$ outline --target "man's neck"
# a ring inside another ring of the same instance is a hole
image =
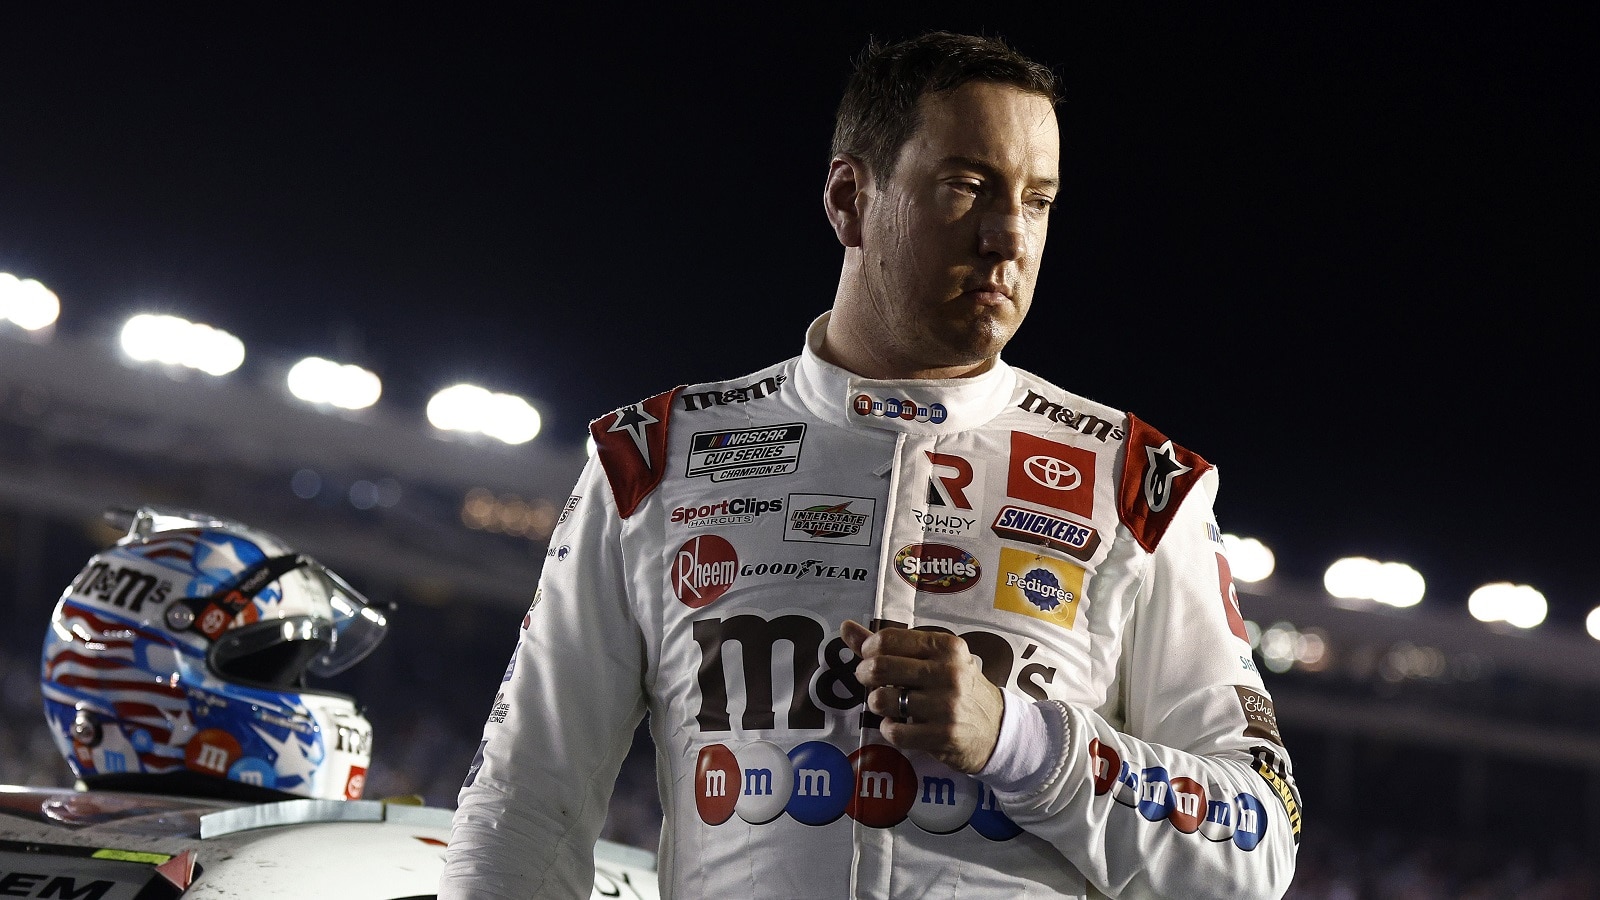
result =
[[[862,330],[853,326],[847,315],[842,317],[837,303],[827,324],[822,341],[815,353],[823,360],[861,377],[878,380],[935,379],[967,378],[983,374],[994,367],[997,357],[988,357],[977,362],[942,366],[930,366],[896,358],[883,344],[880,336],[874,339],[862,334]]]

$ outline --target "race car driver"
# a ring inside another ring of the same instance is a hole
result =
[[[1028,309],[1060,176],[1055,77],[995,39],[936,33],[891,46],[869,45],[842,101],[823,200],[846,256],[832,309],[812,323],[801,355],[740,379],[676,389],[620,409],[591,423],[597,447],[550,540],[567,551],[548,562],[459,800],[440,898],[581,897],[614,778],[636,723],[649,712],[664,816],[660,861],[663,896],[685,898],[1279,897],[1293,877],[1300,805],[1269,695],[1255,667],[1213,511],[1217,470],[1137,417],[1069,393],[999,358]]]

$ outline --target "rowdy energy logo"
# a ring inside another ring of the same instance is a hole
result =
[[[814,494],[789,494],[788,498],[789,520],[783,536],[785,541],[816,542],[865,546],[870,544],[876,499]]]
[[[921,592],[945,594],[956,593],[969,589],[978,582],[981,572],[977,559],[970,553],[958,547],[937,543],[918,543],[904,546],[895,554],[894,571],[905,581]]]
[[[845,816],[869,828],[892,828],[908,819],[931,834],[951,834],[969,825],[990,841],[1004,841],[1016,837],[1022,830],[1002,813],[992,792],[984,783],[925,758],[919,763],[921,770],[896,749],[884,744],[868,744],[848,754],[824,741],[807,741],[786,752],[768,741],[753,741],[735,752],[722,743],[704,746],[698,754],[693,785],[696,810],[703,822],[716,827],[735,816],[752,825],[768,824],[784,814],[807,826],[825,826]]]
[[[1084,569],[1066,562],[1011,548],[1002,548],[994,601],[995,609],[1018,613],[1069,629],[1073,627],[1082,596]]]
[[[690,608],[697,609],[705,606],[722,596],[732,585],[738,574],[738,559],[736,551],[728,541],[716,535],[703,535],[691,539],[682,545],[675,554],[669,575],[672,590],[679,600]]]
[[[1007,489],[1007,495],[1017,499],[1062,510],[1087,519],[1093,518],[1096,455],[1091,451],[1054,442],[1020,432],[1012,432]]]
[[[925,451],[932,468],[928,482],[927,502],[929,506],[952,507],[971,511],[973,507],[964,490],[971,485],[976,476],[973,464],[962,456]]]
[[[714,482],[788,474],[796,471],[806,426],[803,422],[764,427],[696,433],[692,435],[686,477],[708,476]]]

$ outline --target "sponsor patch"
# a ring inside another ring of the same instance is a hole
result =
[[[975,516],[966,514],[943,512],[933,509],[913,509],[911,513],[925,534],[962,535],[970,535],[977,521]]]
[[[696,433],[692,435],[686,477],[708,476],[715,482],[789,474],[797,470],[806,426],[803,422],[761,427]]]
[[[1029,390],[1023,400],[1018,404],[1018,408],[1074,429],[1080,433],[1094,437],[1103,442],[1108,438],[1120,440],[1125,436],[1124,430],[1111,422],[1086,413],[1079,413],[1058,403],[1050,401],[1035,391]]]
[[[893,564],[897,575],[920,592],[945,594],[956,593],[969,589],[978,582],[982,572],[977,559],[964,549],[943,543],[917,543],[902,547],[896,554]]]
[[[1131,413],[1128,420],[1128,437],[1123,447],[1121,478],[1117,488],[1119,517],[1146,552],[1153,552],[1173,518],[1182,499],[1211,467],[1202,457],[1177,445]]]
[[[71,587],[81,598],[93,600],[107,606],[123,608],[138,614],[146,601],[158,606],[164,602],[173,589],[173,583],[157,576],[131,567],[113,567],[105,562],[95,562],[81,573]]]
[[[788,515],[783,537],[784,541],[828,543],[865,546],[870,544],[876,505],[876,499],[817,494],[789,494],[788,499]]]
[[[1026,551],[1002,547],[994,597],[994,608],[1018,613],[1069,629],[1073,627],[1082,598],[1085,570],[1070,563]]]
[[[364,792],[367,773],[367,768],[362,766],[351,766],[344,793],[346,800],[359,800]]]
[[[1283,742],[1280,734],[1272,701],[1267,695],[1241,685],[1235,685],[1234,688],[1239,698],[1247,723],[1243,734],[1248,737],[1256,737],[1263,738],[1281,746]]]
[[[1223,553],[1217,552],[1215,556],[1218,569],[1219,587],[1226,620],[1232,634],[1245,643],[1251,643],[1244,623],[1237,590],[1231,575],[1231,568]]]
[[[573,512],[581,499],[581,495],[571,495],[565,502],[561,512],[558,517],[556,524],[558,526],[566,522]]]
[[[837,579],[865,581],[867,573],[867,569],[831,565],[819,559],[808,559],[800,561],[746,563],[739,568],[740,577],[780,577],[796,580]]]
[[[956,510],[974,510],[967,490],[978,478],[978,471],[970,460],[957,455],[925,451],[931,466],[927,490],[927,506],[943,511]]]
[[[670,586],[675,596],[688,607],[696,609],[703,607],[719,598],[732,586],[738,574],[738,557],[734,548],[727,540],[716,535],[705,535],[692,538],[681,545],[675,554],[669,572]]]
[[[778,392],[787,379],[787,375],[779,374],[761,379],[751,384],[732,389],[697,392],[683,392],[681,396],[684,411],[694,411],[706,409],[716,406],[747,402],[760,399]]]
[[[1302,804],[1296,784],[1288,768],[1269,747],[1254,747],[1252,753],[1255,763],[1255,769],[1284,806],[1289,822],[1294,842],[1299,844],[1302,819]]]
[[[669,521],[674,524],[681,524],[691,528],[751,524],[765,513],[781,513],[784,509],[784,501],[777,498],[764,498],[747,497],[725,499],[701,505],[676,507],[670,514]]]
[[[864,393],[855,395],[851,403],[852,411],[859,416],[896,419],[926,423],[937,425],[944,423],[948,417],[948,409],[939,402],[924,406],[909,398],[902,399],[894,397],[880,398]]]
[[[1006,495],[1016,499],[1061,510],[1088,519],[1093,519],[1096,457],[1095,452],[1043,439],[1023,432],[1012,432]]]
[[[1141,481],[1142,496],[1146,505],[1152,513],[1163,512],[1173,496],[1173,486],[1177,479],[1193,469],[1179,460],[1172,441],[1168,439],[1158,446],[1145,446],[1148,466]]]
[[[991,527],[992,531],[1001,538],[1035,544],[1087,562],[1101,543],[1098,531],[1092,526],[1072,521],[1053,514],[1009,505],[1002,508]]]

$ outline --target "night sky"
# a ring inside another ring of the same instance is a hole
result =
[[[1600,232],[1600,26],[1582,4],[1501,4],[1496,12],[1453,4],[1222,5],[1056,4],[938,14],[931,5],[807,5],[799,15],[757,3],[731,16],[649,14],[593,3],[580,14],[454,5],[423,11],[129,4],[0,17],[0,270],[45,281],[63,300],[57,338],[111,335],[132,312],[167,311],[229,329],[251,348],[240,379],[273,355],[316,353],[371,366],[385,379],[385,405],[420,412],[431,391],[461,379],[527,395],[546,413],[545,441],[580,442],[587,418],[676,384],[738,376],[799,351],[804,326],[830,304],[842,254],[820,209],[833,109],[853,57],[870,34],[892,39],[935,27],[1000,34],[1063,75],[1064,182],[1032,314],[1005,357],[1081,395],[1133,411],[1220,466],[1223,530],[1260,537],[1278,550],[1280,573],[1313,579],[1339,554],[1407,561],[1429,578],[1428,604],[1459,607],[1478,583],[1508,579],[1544,590],[1556,622],[1575,623],[1596,603],[1592,394]]]

